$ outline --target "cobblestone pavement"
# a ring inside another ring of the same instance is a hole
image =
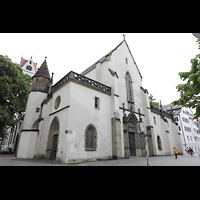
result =
[[[91,162],[78,163],[74,164],[68,164],[58,163],[57,161],[53,161],[44,159],[35,160],[37,159],[18,159],[13,155],[0,155],[0,166],[146,166],[147,164],[146,157],[132,157],[127,159],[111,160],[107,160]],[[173,157],[175,156],[161,156],[149,157],[149,165],[152,166],[200,166],[200,157],[196,155],[192,157],[188,155],[179,155],[177,160]]]

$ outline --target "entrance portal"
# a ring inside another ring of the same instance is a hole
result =
[[[56,159],[57,147],[58,134],[57,134],[53,136],[53,146],[51,154],[51,159],[54,160]]]
[[[134,114],[135,113],[130,113],[127,118],[127,123],[128,121],[127,125],[128,135],[129,155],[132,156],[142,156],[142,154],[141,149],[142,151],[141,144],[141,137],[139,135],[137,128],[138,119],[137,118]]]
[[[56,159],[57,149],[58,144],[59,128],[59,122],[57,117],[55,117],[52,122],[50,127],[49,132],[47,146],[46,153],[46,157],[51,159],[54,160]]]
[[[132,132],[127,133],[129,134],[129,144],[130,152],[130,156],[136,156],[136,152],[135,141],[135,134],[136,133]]]

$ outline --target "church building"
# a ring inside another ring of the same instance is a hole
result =
[[[127,158],[131,156],[146,156],[145,141],[137,127],[139,122],[144,122],[146,131],[148,135],[148,147],[150,156],[161,155],[172,155],[174,145],[182,152],[181,141],[177,124],[174,120],[172,114],[167,113],[161,109],[154,108],[149,106],[148,91],[142,87],[142,76],[127,43],[125,38],[120,44],[80,74],[71,71],[67,74],[55,84],[53,84],[53,74],[50,76],[46,59],[32,78],[32,83],[30,91],[17,154],[17,158],[24,158],[45,157],[53,160],[56,159],[66,163],[89,161],[100,159],[112,159]]]

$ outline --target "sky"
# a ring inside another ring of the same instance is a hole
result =
[[[142,83],[143,88],[147,89],[149,93],[155,97],[157,101],[161,100],[163,105],[168,104],[179,98],[176,87],[179,84],[183,83],[180,79],[178,75],[179,72],[185,72],[191,70],[191,65],[190,60],[200,53],[200,51],[196,42],[197,39],[191,33],[0,33],[0,55],[7,55],[13,62],[20,63],[21,57],[22,57],[28,60],[32,56],[34,62],[38,63],[38,67],[40,67],[46,56],[50,74],[54,72],[54,84],[67,74],[70,70],[80,73],[113,49],[123,40],[123,34],[126,36],[125,38],[143,78]]]

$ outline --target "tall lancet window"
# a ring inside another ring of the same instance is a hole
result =
[[[39,81],[37,78],[36,83],[36,84],[35,88],[38,89],[38,85]]]
[[[41,85],[41,88],[43,91],[44,87],[44,80],[43,78]]]
[[[126,84],[127,98],[129,102],[134,102],[133,95],[133,93],[132,80],[130,75],[128,71],[126,74],[125,81],[126,79]]]

